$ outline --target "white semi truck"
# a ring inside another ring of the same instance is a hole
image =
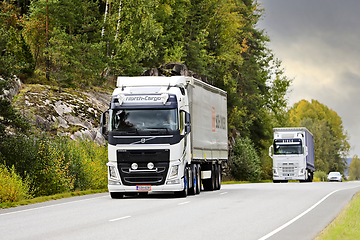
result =
[[[227,95],[224,91],[192,77],[178,76],[167,77],[157,76],[143,76],[139,77],[118,77],[117,87],[113,92],[109,109],[102,114],[101,121],[101,132],[108,141],[108,189],[112,198],[121,198],[125,195],[144,194],[151,192],[173,192],[179,196],[185,197],[189,194],[199,194],[202,188],[206,190],[218,190],[221,186],[221,176],[222,168],[228,158],[227,121]]]
[[[273,134],[274,138],[273,143],[269,148],[269,154],[273,161],[273,183],[282,182],[288,182],[288,180],[300,180],[300,182],[312,182],[315,169],[314,162],[314,148],[313,135],[304,127],[299,127],[295,128],[273,128]]]

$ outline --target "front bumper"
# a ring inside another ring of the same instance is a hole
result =
[[[135,186],[115,185],[108,185],[108,188],[109,192],[119,192],[130,193],[149,192],[171,192],[182,191],[184,188],[183,182],[179,184],[175,184],[159,185],[139,185]]]

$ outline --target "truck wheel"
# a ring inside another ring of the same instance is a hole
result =
[[[110,192],[110,195],[112,199],[120,199],[124,197],[124,194],[120,192]]]
[[[215,162],[214,168],[215,176],[214,174],[215,179],[214,190],[219,190],[221,186],[220,185],[220,171],[219,167],[221,167],[216,163]]]
[[[308,178],[308,182],[312,182],[313,180],[313,172],[310,172]]]
[[[190,178],[189,181],[192,181],[192,185],[189,189],[189,195],[195,195],[196,193],[197,176],[195,175],[197,175],[196,170],[196,166],[197,165],[193,164],[191,166],[191,174],[188,175],[191,176],[191,180]]]
[[[184,179],[183,177],[184,181],[184,190],[177,192],[175,192],[175,195],[178,197],[185,197],[183,198],[187,197],[189,188],[188,190],[189,178],[188,170],[189,169],[185,168]]]
[[[196,168],[195,166],[196,172],[196,179],[197,177],[196,186],[196,194],[200,194],[201,190],[201,168],[199,164],[196,164]]]
[[[213,191],[215,188],[215,184],[216,180],[215,173],[214,165],[211,165],[211,178],[209,179],[205,179],[201,182],[203,182],[204,190],[207,191]]]
[[[220,190],[221,188],[221,175],[222,177],[221,173],[222,175],[221,166],[220,164],[217,164],[217,168],[216,175],[217,186],[216,190]]]

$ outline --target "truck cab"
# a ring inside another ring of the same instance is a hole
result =
[[[313,138],[310,132],[305,128],[274,128],[274,134],[273,145],[269,149],[269,154],[273,161],[273,182],[286,182],[289,180],[312,181],[312,178],[314,170],[314,157]]]

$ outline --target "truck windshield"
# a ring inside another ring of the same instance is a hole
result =
[[[125,110],[113,110],[112,114],[110,121],[110,131],[126,131],[137,130],[141,131],[162,130],[168,131],[169,130],[178,130],[179,128],[178,124],[177,111],[176,109],[135,109]]]
[[[279,144],[275,143],[274,146],[274,153],[275,155],[288,154],[303,154],[303,149],[300,143],[298,144],[288,144],[290,145],[284,144]]]

